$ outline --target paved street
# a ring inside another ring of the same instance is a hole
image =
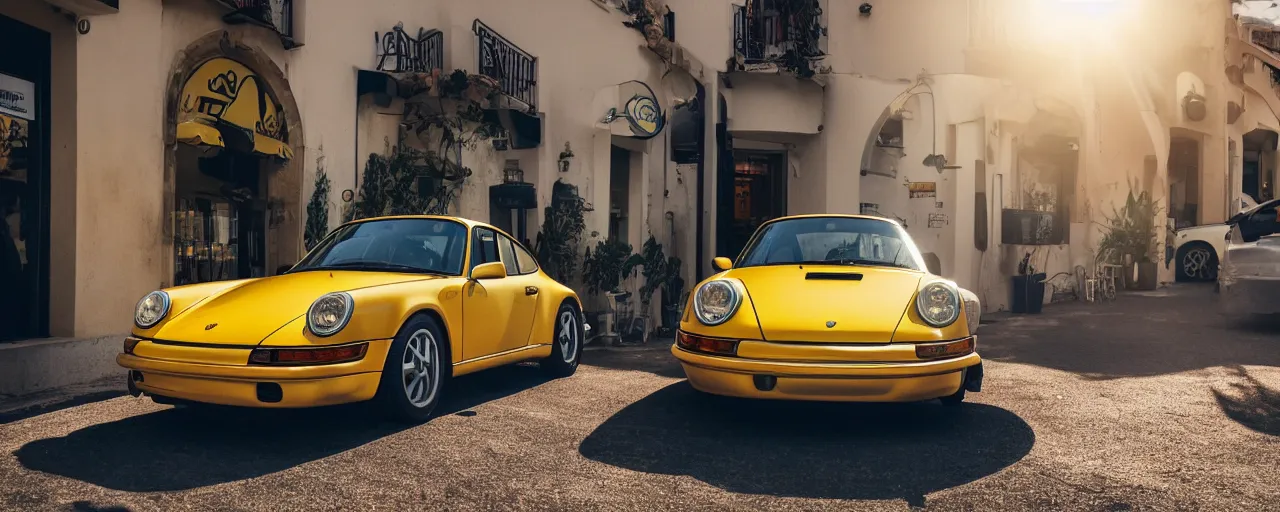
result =
[[[289,413],[240,412],[210,419],[127,396],[0,423],[0,510],[904,510],[916,505],[931,510],[1280,510],[1280,325],[1230,326],[1212,312],[1212,286],[1181,286],[1144,296],[1125,296],[1116,304],[1050,306],[1042,316],[1000,316],[984,328],[979,348],[987,359],[985,390],[954,416],[936,404],[884,405],[792,404],[713,400],[692,392],[664,347],[624,351],[591,351],[575,378],[547,382],[532,367],[514,367],[461,378],[442,416],[410,429],[364,421],[355,408]]]

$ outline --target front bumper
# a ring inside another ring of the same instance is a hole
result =
[[[165,398],[221,405],[269,408],[303,408],[365,401],[373,398],[378,388],[385,359],[392,340],[370,340],[368,349],[363,359],[344,363],[303,366],[247,366],[249,349],[163,345],[144,340],[134,347],[133,354],[120,353],[115,361],[128,370],[130,391]]]
[[[970,391],[981,391],[982,373],[982,358],[976,353],[948,359],[929,361],[858,362],[854,363],[828,361],[816,362],[777,361],[708,355],[689,351],[673,344],[672,353],[680,362],[691,385],[697,390],[718,395],[746,398],[792,400],[862,402],[909,402],[926,400],[952,395],[964,388]]]

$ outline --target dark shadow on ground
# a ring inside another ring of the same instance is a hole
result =
[[[1242,367],[1238,367],[1234,370],[1239,381],[1230,384],[1231,394],[1217,389],[1213,391],[1218,403],[1225,414],[1233,420],[1250,429],[1267,435],[1280,436],[1280,391],[1270,389],[1262,384]]]
[[[585,351],[582,360],[582,364],[590,366],[620,370],[642,371],[669,378],[685,378],[685,375],[677,360],[670,353],[670,348],[674,341],[669,339],[650,341],[647,346],[640,348],[612,349],[605,349]]]
[[[1178,284],[1160,291],[1158,296],[1123,294],[1115,302],[1093,303],[1073,302],[1046,306],[1042,315],[1004,315],[997,324],[983,325],[979,332],[979,352],[987,359],[1028,364],[1077,373],[1087,378],[1104,379],[1168,374],[1219,366],[1252,365],[1280,366],[1280,323],[1270,328],[1220,315],[1212,284]]]
[[[956,410],[933,403],[905,404],[849,404],[730,400],[696,392],[685,382],[677,382],[625,408],[598,427],[579,447],[585,458],[636,471],[689,476],[729,492],[818,499],[905,499],[913,505],[923,505],[925,494],[967,483],[994,473],[1022,459],[1031,450],[1036,437],[1028,424],[1008,410],[981,404],[967,404]]]
[[[26,468],[91,483],[109,489],[133,492],[160,492],[191,489],[270,474],[355,448],[413,426],[380,420],[367,406],[359,404],[306,410],[224,409],[199,411],[193,409],[173,408],[88,427],[63,437],[32,441],[15,452],[16,459]],[[536,366],[507,366],[458,378],[436,413],[441,416],[466,411],[478,405],[529,389],[547,381]]]
[[[102,391],[74,397],[54,403],[29,407],[6,413],[0,413],[0,425],[14,422],[70,408],[120,397],[127,395],[127,391],[121,390]]]

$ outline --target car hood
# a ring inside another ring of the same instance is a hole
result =
[[[305,313],[315,300],[324,294],[429,279],[439,277],[409,274],[350,271],[308,271],[243,281],[238,284],[223,288],[197,301],[159,326],[149,337],[162,340],[225,345],[256,345],[274,332]]]
[[[762,335],[766,340],[784,342],[854,343],[888,343],[912,301],[925,272],[892,268],[831,265],[774,265],[732,269],[724,275],[740,281],[746,289],[758,320]]]

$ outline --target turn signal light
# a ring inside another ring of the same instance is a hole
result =
[[[927,344],[921,344],[916,346],[915,350],[917,358],[924,359],[930,359],[946,357],[952,357],[966,355],[975,351],[976,341],[976,337],[969,337],[963,339],[945,343]]]
[[[124,339],[123,345],[123,349],[124,353],[129,354],[133,354],[134,348],[139,344],[141,340],[137,338],[128,337]]]
[[[307,348],[297,349],[256,349],[251,352],[249,362],[255,364],[303,365],[343,363],[362,359],[366,354],[368,347],[367,343],[334,347]]]
[[[678,331],[676,340],[679,347],[690,351],[724,355],[736,355],[737,340],[704,337],[687,333],[683,331]]]

